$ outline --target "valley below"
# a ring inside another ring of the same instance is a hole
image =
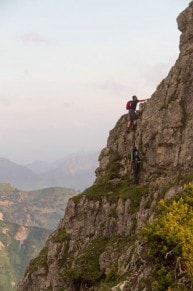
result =
[[[0,186],[0,291],[7,291],[16,290],[17,284],[24,274],[26,267],[31,259],[35,257],[40,251],[49,235],[58,224],[63,215],[69,198],[77,194],[79,192],[63,187],[56,187],[48,188],[32,191],[24,191],[6,183],[1,183]]]

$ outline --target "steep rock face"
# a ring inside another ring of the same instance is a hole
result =
[[[94,200],[84,195],[79,197],[79,200],[73,199],[69,201],[64,219],[60,223],[59,227],[49,238],[46,245],[46,254],[40,255],[38,260],[40,264],[36,266],[36,260],[32,261],[23,280],[20,284],[18,290],[64,290],[68,291],[79,290],[87,290],[101,278],[107,276],[115,269],[121,274],[136,269],[141,266],[140,273],[144,272],[142,256],[133,256],[134,250],[140,252],[141,248],[141,244],[138,240],[133,244],[134,238],[138,231],[148,220],[156,203],[157,195],[152,196],[147,192],[142,191],[137,193],[141,198],[133,199],[129,198],[125,200],[120,198],[114,201],[102,196]],[[100,290],[98,288],[92,290]],[[149,202],[149,207],[146,206]]]
[[[37,259],[33,260],[26,271],[25,275],[18,288],[19,291],[52,290],[64,290],[68,291],[85,290],[148,290],[148,284],[144,285],[144,280],[148,281],[151,270],[144,257],[143,246],[138,236],[140,228],[153,219],[155,207],[160,198],[169,198],[182,189],[181,183],[187,174],[192,180],[193,164],[192,160],[193,150],[192,140],[193,136],[193,91],[192,84],[193,72],[192,68],[193,2],[191,2],[188,8],[178,16],[178,25],[182,33],[180,43],[180,56],[166,78],[161,82],[156,91],[143,107],[141,117],[138,121],[138,127],[136,132],[126,133],[127,116],[125,115],[120,118],[115,127],[110,133],[107,143],[107,147],[103,149],[99,157],[100,165],[96,172],[96,180],[93,186],[86,190],[80,195],[71,199],[68,204],[65,215],[58,228],[48,239],[46,246]],[[142,150],[144,158],[140,187],[133,187],[129,158],[131,149],[134,144]],[[119,282],[116,286],[115,273],[119,278]],[[167,186],[168,190],[163,189]]]
[[[193,37],[193,26],[192,24],[193,18],[192,14],[193,10],[193,2],[191,2],[188,8],[180,14],[177,20],[179,29],[182,31],[180,43],[180,55],[175,65],[171,70],[167,78],[161,82],[156,91],[148,103],[144,111],[141,126],[141,141],[147,161],[145,167],[148,178],[152,175],[157,175],[156,172],[162,176],[170,176],[172,177],[185,172],[189,172],[193,170],[193,163],[192,159],[193,149],[193,130],[192,132],[193,124],[193,61],[193,45],[192,41]]]
[[[163,183],[167,183],[172,180],[178,174],[189,172],[193,170],[193,162],[192,158],[193,150],[193,81],[193,27],[192,22],[193,2],[191,2],[188,8],[181,13],[177,19],[179,29],[182,31],[180,43],[180,54],[178,59],[166,78],[160,84],[155,92],[145,105],[142,114],[141,119],[138,123],[137,133],[133,133],[128,136],[124,135],[124,129],[126,125],[126,116],[121,117],[114,130],[111,131],[106,148],[102,152],[100,158],[101,164],[99,168],[96,172],[98,181],[105,171],[109,160],[109,154],[111,150],[119,153],[122,158],[122,172],[125,173],[128,169],[128,163],[126,159],[134,143],[138,147],[142,150],[144,157],[144,168],[143,181],[148,183],[152,182],[159,185]]]

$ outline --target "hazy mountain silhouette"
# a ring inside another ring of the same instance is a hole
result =
[[[9,183],[21,189],[27,190],[34,189],[34,187],[37,189],[42,187],[43,186],[43,182],[41,177],[35,173],[33,172],[28,168],[24,166],[15,163],[9,160],[4,158],[0,158],[0,183]]]
[[[95,170],[98,164],[98,152],[92,152],[90,153],[78,154],[49,163],[44,161],[37,161],[23,166],[4,158],[0,158],[0,183],[9,183],[23,190],[33,190],[41,188],[54,187],[58,186],[63,187],[71,188],[77,190],[82,190],[90,186],[93,182],[95,178]]]

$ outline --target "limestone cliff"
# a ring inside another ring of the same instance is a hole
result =
[[[177,20],[179,28],[182,32],[180,42],[180,54],[176,63],[143,108],[136,132],[126,133],[127,115],[122,116],[110,133],[107,143],[107,147],[102,150],[99,158],[100,164],[96,172],[96,180],[93,186],[85,190],[81,195],[74,197],[69,200],[65,215],[61,221],[58,228],[49,238],[45,247],[37,258],[31,262],[22,281],[17,288],[21,291],[52,290],[63,290],[67,291],[86,290],[154,290],[148,278],[151,273],[152,267],[146,260],[144,247],[139,235],[140,228],[153,220],[156,206],[160,198],[170,198],[177,192],[182,190],[184,181],[191,182],[193,178],[193,142],[193,60],[193,1],[188,8],[180,14]],[[142,150],[144,159],[140,186],[133,186],[129,158],[131,149],[134,144]]]

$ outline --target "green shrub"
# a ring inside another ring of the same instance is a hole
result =
[[[155,220],[142,229],[143,240],[147,243],[147,254],[153,266],[152,277],[152,287],[156,285],[156,290],[181,290],[181,285],[184,288],[193,288],[193,185],[187,185],[182,194],[178,194],[171,199],[165,201],[161,200],[159,204],[158,214]]]

